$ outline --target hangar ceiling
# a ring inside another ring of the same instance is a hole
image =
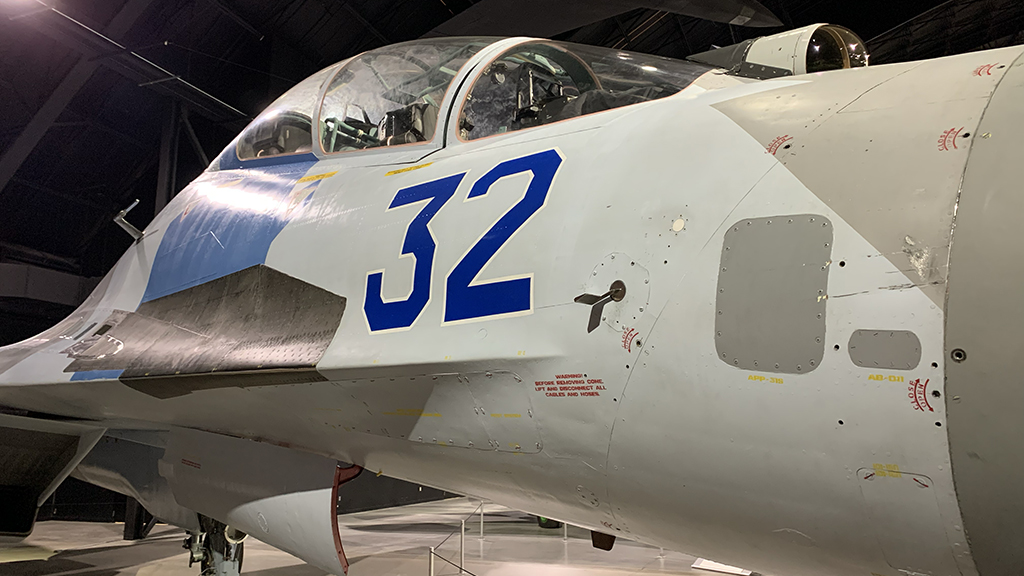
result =
[[[195,177],[252,116],[293,84],[326,65],[376,47],[451,30],[467,30],[467,21],[502,21],[506,26],[550,18],[559,0],[44,0],[0,0],[0,345],[29,337],[65,316],[96,281],[112,267],[131,241],[110,219],[135,198],[142,200],[130,219],[141,228],[174,193]],[[680,58],[710,48],[817,22],[845,25],[866,39],[874,64],[911,60],[1024,43],[1024,4],[1018,0],[866,0],[858,2],[807,0],[715,0],[769,11],[760,24],[772,23],[772,14],[782,26],[755,29],[643,6],[688,5],[682,0],[588,0],[589,19],[574,10],[562,10],[556,38]],[[712,4],[711,0],[695,0],[692,5]]]

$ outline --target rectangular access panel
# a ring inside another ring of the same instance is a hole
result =
[[[824,353],[825,319],[828,272],[834,230],[829,219],[821,215],[801,214],[748,219],[735,222],[725,234],[719,271],[716,305],[716,348],[719,360],[745,370],[797,374],[810,372],[819,365]]]

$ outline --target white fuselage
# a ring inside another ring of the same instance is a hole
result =
[[[943,299],[953,207],[967,154],[935,150],[935,138],[952,125],[974,132],[998,79],[978,78],[976,91],[934,81],[989,61],[1015,62],[1020,48],[921,63],[860,69],[760,82],[740,81],[713,71],[676,96],[466,143],[448,126],[445,146],[433,151],[412,146],[322,157],[304,175],[324,175],[307,202],[289,212],[287,224],[270,246],[265,265],[347,299],[340,327],[316,368],[326,382],[217,388],[160,400],[111,379],[68,382],[66,340],[45,334],[0,377],[0,403],[47,413],[101,420],[120,428],[190,427],[272,442],[352,462],[375,472],[493,501],[584,527],[769,573],[799,575],[975,575],[953,482],[946,425]],[[788,321],[767,334],[761,319],[784,310],[719,310],[720,289],[744,284],[757,295],[761,276],[728,285],[721,275],[726,234],[735,226],[787,226],[789,218],[812,219],[830,229],[820,262],[828,289],[797,283],[790,288],[825,311],[818,358],[798,369],[747,369],[721,355],[716,316],[749,315],[756,339],[793,339]],[[466,198],[473,186],[501,163],[547,151],[562,158],[543,203],[484,264],[470,287],[500,280],[531,278],[530,310],[496,317],[445,321],[446,309],[456,306],[448,278],[494,224],[525,196],[532,176],[523,172],[497,179],[482,197]],[[206,172],[162,211],[73,319],[83,325],[140,305],[163,234],[195,202],[221,202],[223,211],[272,211],[237,185],[245,170]],[[428,224],[435,243],[428,302],[410,328],[371,332],[364,309],[369,274],[383,270],[381,301],[398,301],[411,295],[416,259],[400,254],[409,227],[423,203],[388,209],[398,190],[465,172],[458,188]],[[911,331],[920,341],[919,363],[911,370],[856,365],[848,344],[856,330]],[[941,218],[883,231],[896,248],[880,247],[872,220],[891,222],[886,213],[917,210],[916,204],[859,202],[854,196],[882,181],[911,190]],[[599,327],[587,333],[591,307],[573,301],[583,293],[602,295],[616,279],[625,282],[626,297],[606,304]],[[936,84],[925,104],[896,90],[872,107],[854,108],[893,82]],[[913,246],[932,229],[947,242],[922,241],[932,258],[916,269]],[[854,140],[856,148],[886,149],[857,159],[837,148]],[[927,408],[915,403],[914,381],[927,383]],[[789,164],[814,155],[814,166]]]

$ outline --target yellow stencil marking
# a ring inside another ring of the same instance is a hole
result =
[[[433,162],[423,164],[404,168],[392,170],[386,173],[385,176],[389,176],[415,170],[429,166],[433,164]]]
[[[784,379],[779,377],[768,377],[757,375],[749,375],[747,380],[775,383],[781,384],[784,383]]]
[[[332,172],[326,173],[306,176],[298,180],[297,183],[304,183],[311,182],[328,178],[333,176],[337,174],[337,170]]]
[[[902,474],[897,464],[888,464],[874,463],[872,467],[876,475],[880,477],[886,477],[901,478]]]

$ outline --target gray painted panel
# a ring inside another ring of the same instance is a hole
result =
[[[862,467],[857,473],[868,516],[887,563],[904,574],[951,574],[950,570],[955,566],[936,499],[934,482],[927,476],[905,472]],[[906,546],[906,534],[928,535],[918,541],[929,542],[930,546]],[[906,514],[907,509],[913,510],[914,514]]]
[[[419,377],[351,380],[339,383],[340,398],[349,398],[356,402],[341,402],[330,408],[340,427],[345,430],[450,447],[525,453],[538,453],[542,448],[541,438],[528,394],[521,377],[512,372],[498,370],[480,373],[423,375]]]
[[[71,476],[79,479],[138,500],[146,510],[161,520],[186,529],[198,530],[199,526],[195,512],[181,506],[175,501],[166,478],[159,475],[158,462],[164,453],[164,448],[146,445],[105,435],[75,469]]]
[[[975,128],[1003,70],[994,70],[992,75],[971,82],[949,81],[954,77],[969,76],[975,66],[989,62],[994,55],[979,53],[967,59],[898,64],[846,71],[826,82],[815,82],[766,91],[715,105],[768,149],[776,138],[786,134],[793,139],[774,153],[781,163],[898,269],[941,308],[945,302],[946,265],[954,209],[972,135],[980,132]],[[962,128],[954,146],[940,150],[936,143],[946,130]],[[778,108],[779,99],[793,104]]]
[[[870,368],[880,368],[898,370],[910,370],[917,367],[921,358],[921,343],[916,334],[911,331],[901,330],[869,330],[861,329],[854,332],[850,337],[848,348],[851,360],[858,366]]]
[[[1024,59],[1020,59],[1010,68],[991,100],[973,144],[958,207],[950,263],[946,342],[946,395],[950,452],[956,491],[973,558],[981,576],[1007,576],[1024,574],[1024,492],[1024,454],[1020,444],[1024,434],[1024,388],[1021,384],[1021,361],[1024,356],[1024,227],[1020,226],[1023,212],[1024,146],[1019,136],[1024,130]],[[958,362],[951,359],[953,350],[962,349],[967,357]]]
[[[345,310],[345,298],[262,265],[257,265],[179,292],[141,304],[136,312],[114,311],[94,334],[65,351],[74,360],[64,371],[125,370],[120,378],[134,388],[165,399],[195,390],[233,386],[276,385],[323,380],[313,368],[333,338]],[[239,377],[233,379],[221,377],[225,373]]]
[[[808,373],[819,365],[824,352],[825,314],[828,275],[826,266],[830,258],[833,233],[831,222],[825,216],[804,214],[752,219],[736,222],[725,234],[719,274],[716,308],[716,348],[720,360],[742,369],[786,373]]]

